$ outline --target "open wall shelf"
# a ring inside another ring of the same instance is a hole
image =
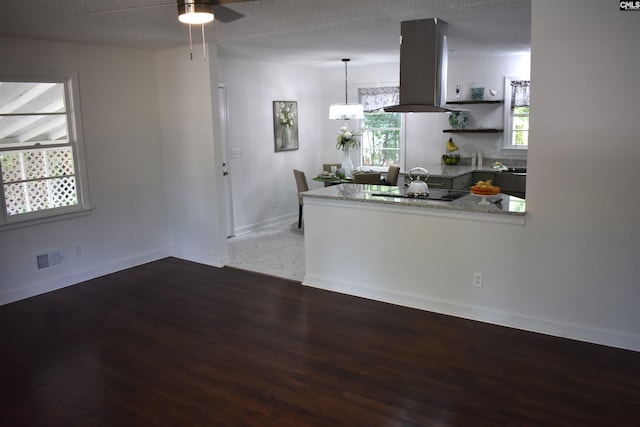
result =
[[[457,105],[478,104],[501,104],[505,101],[501,100],[469,100],[465,101],[451,101],[446,103],[446,104],[453,105]]]
[[[504,129],[486,128],[479,128],[477,129],[446,129],[442,131],[445,133],[502,133]]]

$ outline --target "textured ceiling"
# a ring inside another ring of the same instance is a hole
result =
[[[249,56],[264,60],[284,61],[320,67],[341,65],[339,58],[350,57],[355,65],[398,62],[400,27],[401,21],[436,17],[449,22],[449,48],[452,56],[496,55],[530,50],[531,0],[257,0],[228,4],[229,8],[246,15],[243,19],[228,23],[216,21],[206,26],[206,40],[221,45],[220,54],[224,56]],[[183,46],[188,43],[187,26],[178,22],[175,0],[2,0],[0,19],[0,36],[34,38],[155,49]],[[194,40],[200,40],[200,29],[194,29]]]

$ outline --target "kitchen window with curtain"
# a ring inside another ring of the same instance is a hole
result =
[[[528,149],[529,126],[530,80],[513,80],[509,78],[505,78],[505,133],[504,148],[513,149]]]
[[[27,225],[29,221],[41,222],[46,219],[86,211],[90,206],[88,194],[81,129],[77,73],[69,71],[26,71],[0,72],[0,229],[15,224]]]
[[[364,106],[365,113],[363,118],[360,157],[360,165],[365,168],[376,170],[385,171],[392,165],[401,166],[401,151],[403,146],[402,135],[402,115],[398,113],[385,113],[382,107],[399,104],[399,86],[392,87],[384,87],[362,88],[358,90],[360,103]]]

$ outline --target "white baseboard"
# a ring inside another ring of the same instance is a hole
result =
[[[157,260],[170,256],[167,250],[161,250],[143,254],[109,263],[107,264],[71,274],[67,276],[37,283],[0,293],[0,305],[6,304],[49,292],[73,285],[102,276],[126,269]]]
[[[503,312],[476,307],[462,305],[449,301],[429,299],[421,296],[370,288],[358,283],[350,283],[338,282],[329,278],[316,275],[306,274],[302,283],[303,285],[369,299],[472,320],[565,338],[629,350],[640,351],[640,336],[599,329],[578,325],[552,321],[525,316],[514,313]]]
[[[254,231],[274,225],[285,222],[290,221],[297,221],[298,217],[297,213],[293,214],[290,214],[270,219],[257,223],[235,228],[235,235],[238,235]]]
[[[201,264],[220,268],[231,263],[231,257],[228,255],[222,256],[218,256],[211,254],[206,254],[191,252],[174,248],[171,251],[171,256],[177,258],[198,263]]]

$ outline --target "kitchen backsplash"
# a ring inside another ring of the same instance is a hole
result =
[[[492,165],[496,162],[500,162],[508,167],[516,167],[520,168],[527,167],[527,159],[499,158],[483,158],[483,165],[488,166]],[[458,163],[460,165],[472,165],[472,157],[461,157]]]

